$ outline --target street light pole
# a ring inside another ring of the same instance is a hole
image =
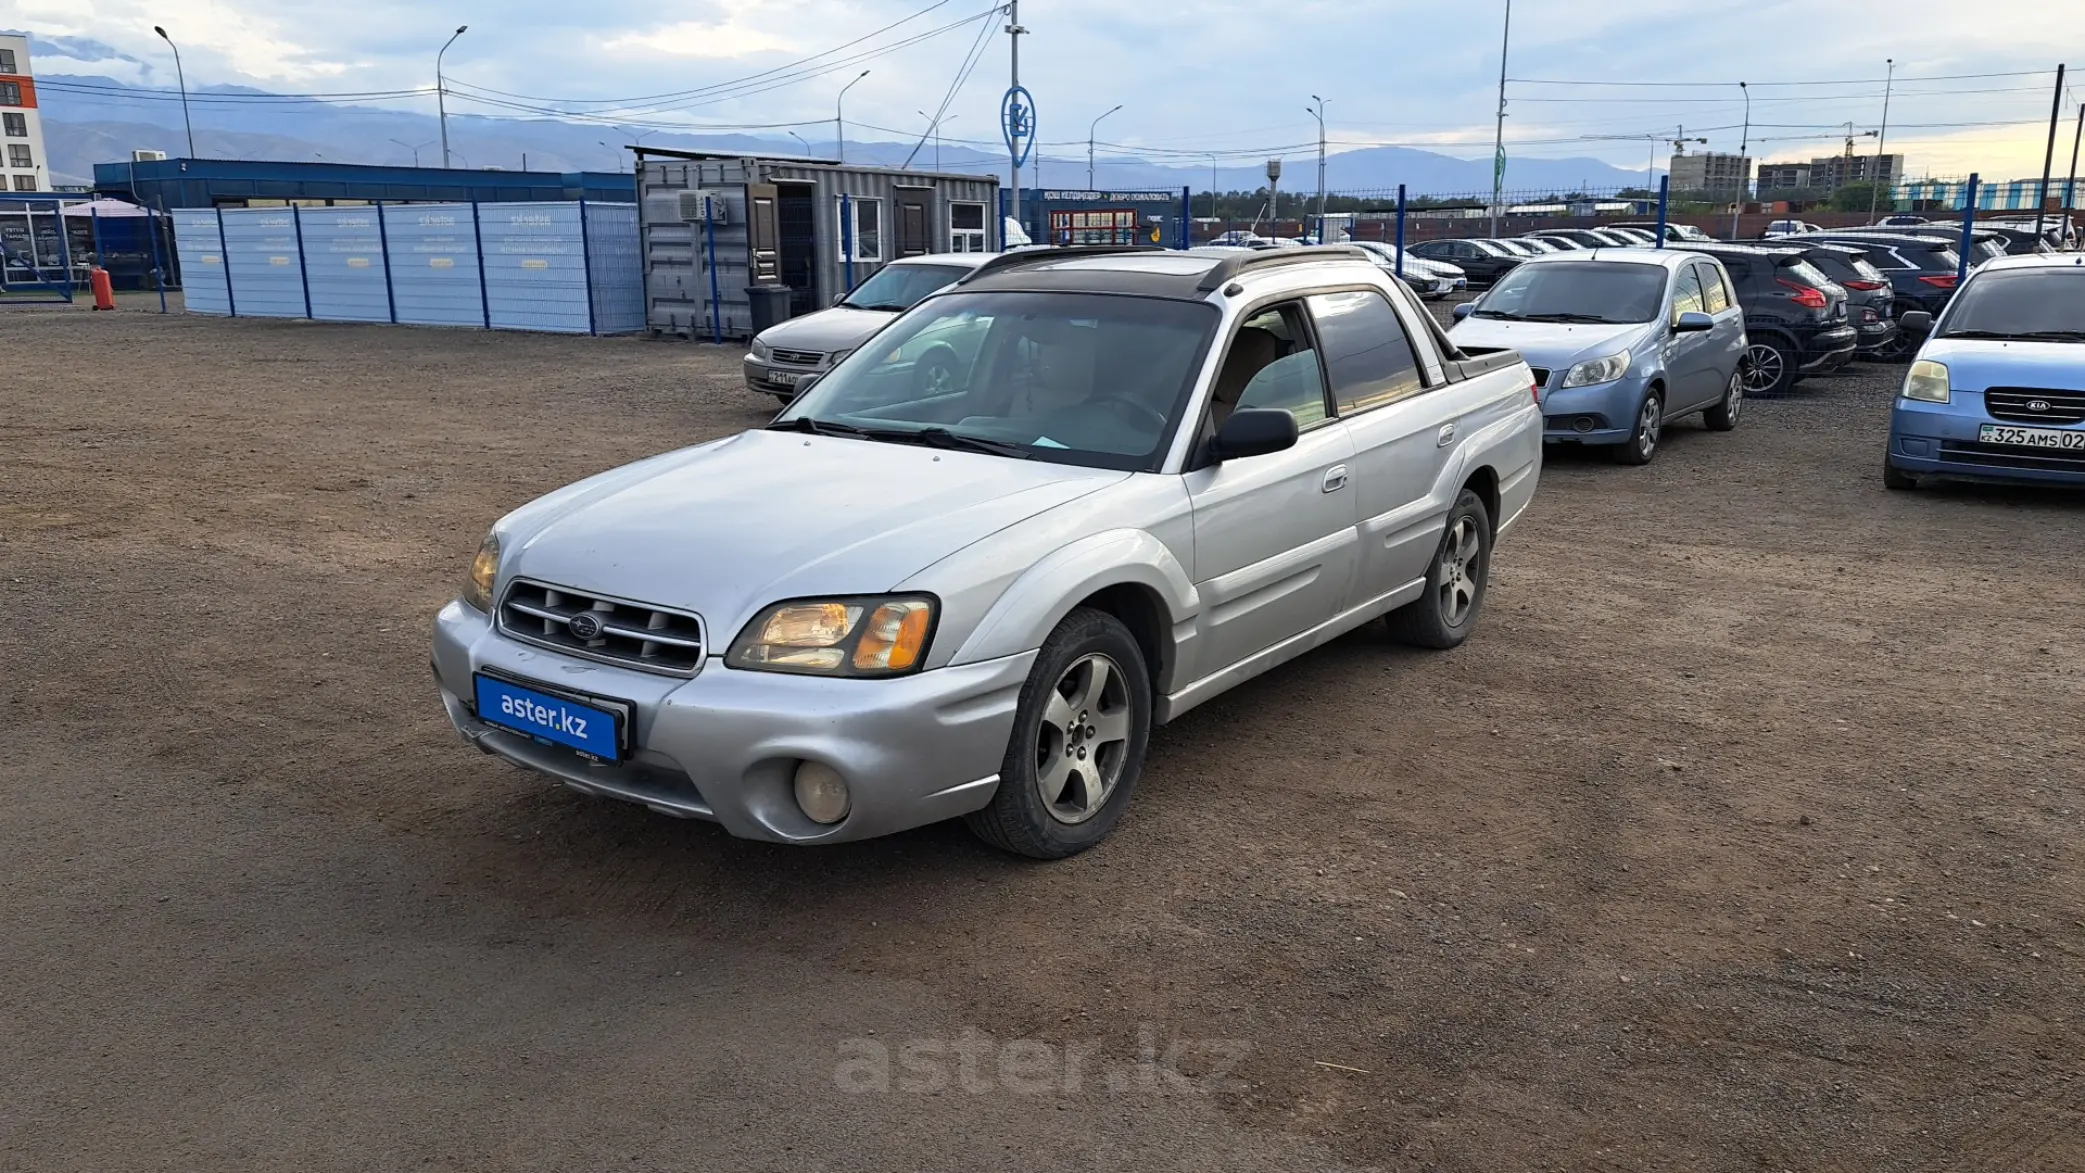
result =
[[[843,104],[846,92],[870,74],[871,70],[865,69],[858,76],[843,87],[836,99],[836,148],[839,162],[845,164]]]
[[[2066,66],[2059,62],[2056,78],[2043,172],[2038,191],[2035,233],[2039,241],[2044,226],[2055,143],[2063,101]]]
[[[1741,139],[1740,160],[1741,174],[1737,198],[1734,202],[1731,235],[1733,242],[1740,238],[1739,219],[1752,177],[1752,166],[1748,157],[1750,101],[1748,83],[1740,81],[1739,85],[1745,101],[1744,126]]]
[[[1499,234],[1500,209],[1505,161],[1503,145],[1503,122],[1507,109],[1506,92],[1508,50],[1510,43],[1511,0],[1506,0],[1504,23],[1502,34],[1499,98],[1496,119],[1493,193],[1490,222],[1490,236],[1496,238]]]
[[[1317,174],[1318,234],[1322,241],[1324,233],[1324,219],[1326,208],[1326,138],[1323,111],[1325,99],[1313,93],[1312,98],[1318,104],[1309,110],[1318,120],[1318,161]]]
[[[1894,62],[1892,58],[1886,60],[1888,70],[1883,110],[1877,149],[1875,173],[1870,175],[1871,196],[1870,219],[1872,225],[1875,221],[1878,204],[1886,139],[1890,101],[1893,88]]]
[[[1095,136],[1099,122],[1124,107],[1119,104],[1095,118],[1089,126],[1088,159],[1088,182],[1087,187],[1089,191],[1094,190],[1095,176],[1095,165],[1094,161],[1095,149]]]
[[[1210,212],[1212,223],[1218,219],[1218,158],[1213,152],[1208,154],[1211,165],[1212,182],[1211,187],[1211,208]],[[2081,126],[2085,126],[2085,108],[2081,108]]]
[[[443,157],[443,169],[450,168],[450,151],[446,119],[445,96],[445,82],[442,70],[442,61],[448,47],[467,30],[467,24],[458,27],[437,53],[437,84],[438,116]]]
[[[434,145],[433,141],[416,145],[395,138],[389,140],[409,150],[413,153],[415,169],[419,168],[419,151],[421,147]]]
[[[189,157],[194,158],[196,154],[188,100],[185,87],[185,75],[177,45],[172,40],[163,27],[154,26],[154,31],[169,44],[175,56],[177,68],[177,82],[180,88]]]
[[[2080,143],[2085,140],[2085,105],[2081,103],[2074,138],[2073,154],[2065,189],[2064,206],[2067,222],[2071,220],[2071,215],[2075,210],[2075,193]],[[2067,224],[2064,235],[2067,241],[2072,235],[2071,226]]]

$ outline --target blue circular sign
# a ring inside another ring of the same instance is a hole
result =
[[[1001,116],[1003,134],[1014,166],[1018,168],[1026,163],[1035,141],[1036,117],[1034,102],[1025,87],[1015,86],[1007,90],[1002,102]]]

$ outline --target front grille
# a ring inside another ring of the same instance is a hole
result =
[[[821,364],[825,357],[824,353],[818,352],[780,349],[770,349],[770,358],[776,363],[795,366],[815,367]]]
[[[516,639],[575,655],[654,672],[691,676],[700,670],[707,650],[702,621],[690,614],[529,581],[516,581],[509,587],[499,609],[499,629]],[[575,617],[589,615],[580,625],[598,628],[589,639],[572,631]]]
[[[1944,463],[1975,465],[2015,469],[2085,473],[2085,452],[2063,452],[2055,450],[2038,450],[1976,442],[1943,442],[1939,458]]]
[[[2085,392],[2044,390],[2028,388],[1993,388],[1985,392],[1986,409],[1993,418],[2030,424],[2067,425],[2085,422]]]

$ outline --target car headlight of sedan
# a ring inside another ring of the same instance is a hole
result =
[[[844,349],[831,352],[828,357],[827,362],[828,369],[835,367],[849,355],[852,353],[852,349]]]
[[[1949,370],[1944,364],[1928,360],[1920,360],[1913,363],[1908,373],[1902,392],[1903,398],[1943,404],[1950,402],[1951,394]]]
[[[1610,356],[1578,363],[1570,368],[1562,384],[1563,389],[1610,382],[1622,377],[1630,369],[1631,357],[1627,350]]]
[[[885,677],[915,671],[921,666],[935,620],[936,601],[927,595],[801,600],[776,604],[754,618],[734,641],[726,660],[731,667],[752,670],[850,677]]]
[[[460,595],[461,601],[484,613],[490,614],[500,559],[501,547],[496,534],[488,533],[474,559],[468,576]]]
[[[757,336],[750,343],[750,357],[759,361],[768,361],[771,357],[771,348]]]

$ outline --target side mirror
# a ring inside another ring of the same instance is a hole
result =
[[[1712,315],[1698,311],[1684,311],[1679,316],[1672,327],[1674,334],[1711,331],[1715,324]]]
[[[1896,318],[1900,328],[1910,333],[1922,335],[1929,333],[1933,325],[1933,315],[1926,311],[1907,311]]]
[[[1214,439],[1212,453],[1217,460],[1238,459],[1269,454],[1289,449],[1298,442],[1299,432],[1294,416],[1290,412],[1280,409],[1239,409],[1232,413]]]
[[[1467,317],[1475,311],[1476,302],[1464,302],[1455,306],[1452,312],[1452,316],[1459,321]]]

